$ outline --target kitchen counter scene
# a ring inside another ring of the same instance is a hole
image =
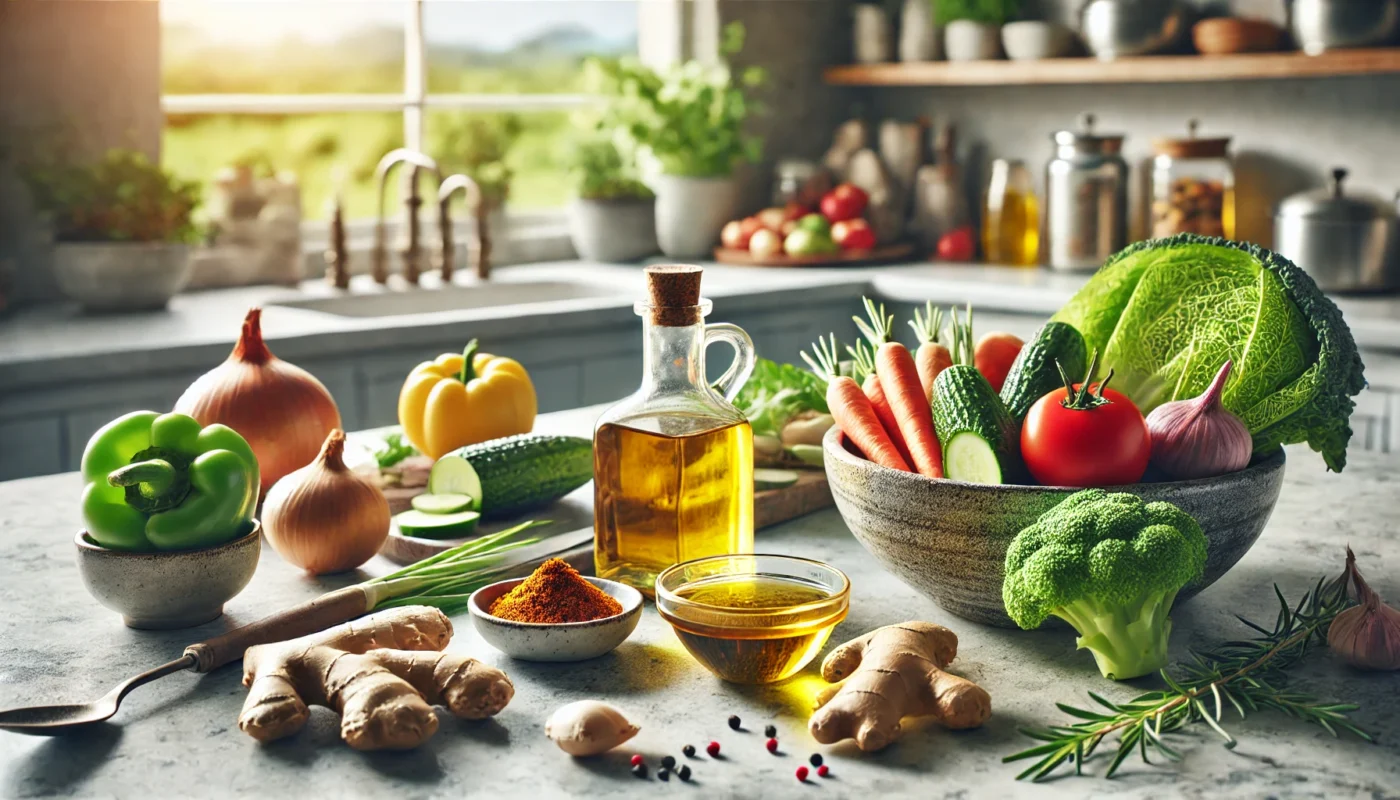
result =
[[[357,753],[339,743],[334,715],[316,709],[305,732],[261,747],[234,726],[245,696],[236,664],[206,675],[180,674],[135,690],[112,721],[75,735],[48,739],[0,733],[0,792],[7,796],[133,797],[193,793],[208,797],[301,793],[363,797],[520,795],[605,797],[698,792],[707,797],[862,797],[874,790],[891,797],[1393,797],[1400,782],[1400,723],[1389,709],[1396,690],[1394,674],[1354,672],[1324,647],[1310,654],[1292,681],[1323,699],[1359,705],[1350,718],[1378,740],[1371,745],[1345,733],[1339,738],[1274,711],[1253,712],[1243,721],[1228,709],[1221,723],[1239,742],[1232,750],[1203,725],[1169,739],[1184,761],[1146,766],[1131,758],[1114,780],[1072,776],[1036,785],[1013,780],[1022,767],[1000,758],[1034,744],[1016,729],[1062,722],[1056,702],[1083,705],[1090,690],[1121,701],[1147,684],[1103,682],[1065,629],[1026,632],[980,625],[953,616],[882,569],[859,545],[835,510],[825,510],[757,533],[758,552],[802,554],[845,570],[853,587],[849,616],[834,631],[832,643],[911,617],[947,625],[960,639],[951,671],[976,681],[992,694],[992,716],[980,730],[950,732],[930,723],[911,723],[899,742],[876,754],[862,754],[850,743],[820,747],[805,732],[812,696],[822,682],[814,666],[776,687],[739,686],[720,681],[693,661],[649,602],[634,635],[610,655],[577,664],[538,664],[508,658],[483,641],[466,615],[454,617],[453,653],[467,653],[507,672],[516,694],[499,716],[481,722],[444,718],[437,736],[410,753]],[[0,483],[0,599],[5,609],[0,642],[0,706],[94,698],[127,676],[174,658],[185,645],[396,565],[379,557],[350,575],[310,579],[266,548],[252,585],[227,604],[227,618],[194,629],[168,632],[132,631],[85,593],[72,559],[81,478],[71,474]],[[1250,633],[1234,615],[1269,624],[1275,612],[1274,583],[1289,598],[1299,597],[1319,579],[1339,575],[1348,542],[1385,598],[1400,597],[1392,507],[1400,472],[1392,460],[1354,453],[1344,475],[1328,474],[1307,448],[1290,448],[1282,494],[1261,539],[1225,578],[1177,609],[1172,658]],[[555,708],[579,698],[611,702],[642,729],[634,740],[600,758],[574,760],[544,737],[543,721]],[[632,752],[654,762],[669,753],[693,769],[692,783],[641,781],[628,772]],[[598,408],[542,416],[537,431],[588,435]],[[813,752],[823,752],[832,777],[799,784],[792,773]],[[780,754],[765,752],[761,732],[768,723],[777,726]],[[702,750],[711,740],[721,742],[723,760],[709,759]],[[1106,766],[1102,756],[1085,766],[1096,777]],[[679,752],[689,742],[702,752],[691,761]],[[739,715],[745,731],[729,730],[728,715]]]

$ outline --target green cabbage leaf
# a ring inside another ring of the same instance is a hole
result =
[[[1283,257],[1254,245],[1188,234],[1138,243],[1114,255],[1053,318],[1074,325],[1100,354],[1101,371],[1114,370],[1113,386],[1131,398],[1145,414],[1165,402],[1199,396],[1227,358],[1234,365],[1223,395],[1224,406],[1240,417],[1252,433],[1255,456],[1264,455],[1287,443],[1306,442],[1321,454],[1329,469],[1340,472],[1345,466],[1354,396],[1364,388],[1363,364],[1340,310],[1301,269]]]

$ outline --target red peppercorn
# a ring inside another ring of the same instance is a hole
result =
[[[769,738],[765,744],[766,749],[771,753],[776,753],[778,749],[778,742],[776,738]]]
[[[642,754],[635,754],[631,756],[630,763],[633,767],[643,763],[644,760]]]
[[[800,782],[804,782],[808,779],[809,771],[806,766],[799,766],[796,770],[796,777]]]
[[[829,767],[826,765],[822,765],[817,768],[817,775],[824,778],[827,777],[830,771]]]
[[[718,757],[720,750],[720,744],[716,741],[711,741],[706,748],[706,752],[712,757]]]

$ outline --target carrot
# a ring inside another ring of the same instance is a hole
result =
[[[927,399],[931,404],[934,392],[933,384],[939,373],[953,364],[950,350],[939,341],[942,331],[942,309],[936,308],[928,301],[922,314],[917,308],[914,312],[914,319],[909,322],[920,342],[915,354],[915,361],[920,381]]]
[[[870,400],[875,412],[887,434],[907,464],[914,464],[913,458],[899,429],[897,420],[889,405],[878,376],[875,374],[874,351],[865,341],[858,341],[855,347],[846,347],[854,362],[853,379],[859,381],[865,395]]]
[[[872,404],[858,384],[850,377],[838,376],[829,381],[826,396],[829,408],[843,434],[854,443],[869,460],[889,468],[908,472],[912,470],[893,444],[877,416]]]
[[[973,362],[978,371],[986,378],[996,392],[1000,392],[1012,365],[1024,344],[1023,340],[1008,332],[989,332],[979,339],[975,348]]]
[[[892,341],[893,317],[885,314],[883,306],[878,308],[867,298],[865,302],[870,324],[857,320],[861,330],[873,344],[880,341],[875,356],[876,373],[897,426],[912,457],[912,463],[920,474],[935,478],[943,477],[941,448],[934,430],[930,404],[921,384],[914,358],[902,344]]]

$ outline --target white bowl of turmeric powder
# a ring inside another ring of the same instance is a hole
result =
[[[550,558],[528,577],[505,580],[480,588],[470,596],[468,605],[475,629],[487,643],[516,659],[545,662],[573,662],[599,657],[613,650],[630,636],[639,622],[643,598],[638,590],[618,582],[581,575],[564,560]]]

